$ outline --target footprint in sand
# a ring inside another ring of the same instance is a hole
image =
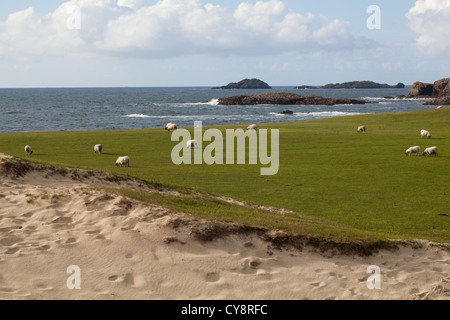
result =
[[[123,281],[123,278],[121,279],[122,278],[116,275],[112,275],[114,276],[110,276],[108,279],[108,281],[113,282],[119,282]]]
[[[220,279],[221,278],[219,274],[215,272],[211,272],[206,274],[206,282],[213,283],[218,282]]]
[[[47,244],[48,245],[43,245],[37,248],[37,250],[42,251],[49,251],[51,248],[51,246]]]
[[[78,241],[77,240],[76,238],[71,238],[67,239],[65,243],[68,244],[74,244]]]
[[[0,228],[0,233],[7,233],[11,231],[11,228]]]
[[[26,213],[22,215],[20,216],[26,218],[31,218],[34,214],[34,212],[28,212],[30,213]]]
[[[72,223],[72,218],[68,217],[59,217],[52,221],[52,223],[57,224],[68,224]]]
[[[316,282],[314,283],[310,283],[310,287],[311,286],[315,288],[321,288],[326,286],[327,285],[326,282]]]
[[[4,246],[9,247],[14,245],[23,241],[23,239],[15,236],[9,236],[11,237],[7,237],[0,240],[0,244]]]
[[[132,253],[128,253],[125,257],[127,259],[132,259],[133,258],[133,254]]]
[[[92,235],[98,234],[102,231],[98,230],[88,230],[90,231],[86,231],[85,234]]]
[[[129,287],[144,287],[148,284],[147,283],[144,277],[137,275],[137,276],[131,273],[129,273],[124,276],[113,275],[108,278],[108,281],[120,284],[123,284]]]
[[[5,253],[7,255],[12,255],[16,253],[21,249],[19,248],[12,248],[8,249]]]

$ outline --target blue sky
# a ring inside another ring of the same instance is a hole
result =
[[[450,0],[387,1],[383,0],[318,0],[314,1],[274,0],[251,1],[235,0],[220,1],[216,0],[72,0],[68,1],[56,0],[7,0],[0,2],[0,87],[66,87],[153,86],[216,86],[251,77],[259,78],[273,85],[315,85],[356,80],[369,80],[392,84],[400,82],[411,84],[416,81],[431,82],[449,76],[450,64]],[[366,23],[370,16],[366,11],[370,5],[377,5],[381,10],[381,30],[369,30]],[[68,28],[67,21],[74,23],[75,28]]]

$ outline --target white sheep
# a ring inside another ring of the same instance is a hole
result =
[[[177,126],[176,124],[170,124],[169,126],[168,124],[167,131],[171,132],[169,131],[173,131],[179,128]]]
[[[437,157],[438,155],[438,151],[437,153],[438,150],[436,146],[435,146],[433,147],[432,147],[425,149],[423,153],[421,154],[424,156],[434,155],[433,154]]]
[[[430,132],[426,130],[422,129],[420,135],[421,133],[421,137],[423,138],[427,138],[430,139],[431,137]]]
[[[186,145],[188,149],[195,148],[199,147],[198,146],[198,144],[196,140],[190,140],[186,143],[188,144]]]
[[[168,130],[168,127],[172,125],[174,123],[170,122],[165,126],[165,130]]]
[[[254,124],[252,124],[248,126],[247,131],[250,130],[257,130],[258,129],[258,125]]]
[[[405,155],[409,155],[409,157],[412,153],[416,153],[414,154],[419,155],[421,149],[420,146],[413,146],[415,147],[410,147],[410,148],[406,150]]]
[[[130,158],[127,156],[123,156],[125,157],[119,157],[116,162],[116,166],[120,166],[120,167],[124,166],[128,166],[129,168],[130,164]]]
[[[97,155],[97,153],[100,154],[102,153],[103,147],[101,144],[98,144],[94,146],[94,151]]]
[[[31,155],[32,153],[33,155],[33,152],[30,146],[28,145],[24,147],[26,148],[24,149],[26,153]]]
[[[357,130],[358,133],[363,133],[364,132],[365,134],[366,130],[366,127],[364,126],[359,126]]]

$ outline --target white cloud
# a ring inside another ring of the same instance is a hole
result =
[[[419,48],[430,55],[435,56],[443,54],[449,56],[450,48],[450,38],[448,33],[450,29],[450,0],[420,0],[415,2],[415,4],[406,15],[409,21],[409,25],[412,30],[418,34],[416,41]]]
[[[279,0],[259,1],[253,4],[243,2],[233,11],[219,5],[203,4],[198,0],[162,0],[151,6],[145,5],[145,0],[72,0],[64,3],[53,12],[46,15],[39,15],[31,8],[11,14],[5,21],[0,21],[0,58],[31,59],[46,56],[80,56],[107,55],[133,57],[162,57],[209,53],[229,55],[264,54],[280,53],[290,51],[311,51],[347,48],[353,46],[353,38],[350,33],[348,23],[311,14],[294,12]],[[71,30],[67,29],[67,21],[73,13],[73,6],[79,7],[81,14],[81,30]]]

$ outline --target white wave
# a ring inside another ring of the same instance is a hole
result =
[[[184,105],[210,105],[215,106],[219,105],[219,99],[213,99],[211,100],[206,102],[194,103],[187,103]]]
[[[330,111],[326,112],[314,112],[306,113],[298,112],[293,114],[296,116],[304,116],[323,117],[328,117],[347,116],[360,115],[363,113],[351,112],[350,112]]]
[[[430,99],[424,98],[406,98],[398,99],[395,97],[387,99],[388,98],[382,97],[363,97],[362,100],[375,101],[426,101]]]
[[[152,117],[144,114],[128,114],[130,115],[126,115],[122,117],[129,118],[150,118]]]
[[[200,106],[204,105],[217,106],[219,105],[219,99],[212,99],[212,100],[204,102],[197,102],[177,103],[153,103],[154,106],[159,106],[157,107],[164,106],[168,106],[176,108],[186,108],[194,106]]]
[[[215,106],[219,105],[219,99],[213,99],[208,102],[206,104]]]
[[[365,113],[353,112],[331,111],[324,111],[320,112],[294,112],[293,116],[302,117],[335,117],[350,116],[354,116],[362,114],[366,114]],[[280,114],[275,112],[271,112],[268,114],[275,116],[279,116],[283,117],[286,116],[290,116],[288,115]]]
[[[296,112],[292,115],[286,115],[273,112],[269,113],[271,115],[279,117],[293,117],[291,116],[298,117],[302,117],[306,118],[307,117],[322,117],[320,118],[329,117],[349,116],[365,114],[364,113],[350,112],[330,111],[326,112]]]

